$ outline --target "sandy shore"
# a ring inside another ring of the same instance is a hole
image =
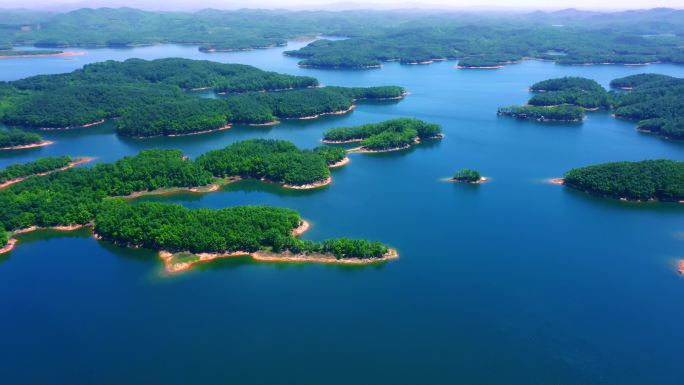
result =
[[[351,159],[349,157],[345,156],[341,161],[328,165],[329,168],[336,168],[341,167],[350,163],[351,161]]]
[[[679,259],[681,260],[677,261],[677,269],[678,273],[684,275],[684,259]]]
[[[227,124],[223,126],[215,129],[213,129],[186,133],[178,134],[174,134],[166,135],[168,137],[179,137],[204,134],[221,131],[226,130],[232,128],[232,124]],[[141,138],[151,138],[149,137],[138,137]],[[160,135],[160,136],[164,136],[165,135]]]
[[[300,236],[301,235],[310,229],[311,226],[309,222],[305,220],[302,220],[299,226],[296,228],[292,230],[292,235],[296,237]]]
[[[276,120],[274,120],[274,121],[262,123],[251,123],[247,125],[253,127],[268,126],[272,126],[280,124],[280,121]]]
[[[62,171],[72,168],[81,164],[87,163],[92,161],[96,158],[90,157],[86,157],[82,158],[79,158],[65,166],[61,168],[50,171],[13,179],[0,184],[0,190],[8,187],[14,184],[19,183],[23,181],[28,178],[33,177],[45,176],[51,174],[55,172]]]
[[[16,245],[18,242],[19,241],[13,238],[8,240],[7,244],[6,244],[1,248],[0,249],[0,255],[5,254],[13,250]]]
[[[201,253],[193,254],[198,258],[192,261],[178,262],[175,261],[175,254],[167,251],[160,251],[159,256],[163,263],[167,273],[176,273],[188,270],[197,264],[204,263],[218,259],[225,258],[250,256],[254,261],[269,262],[309,262],[348,265],[355,265],[376,264],[399,258],[398,252],[394,249],[390,249],[387,254],[380,258],[370,258],[364,259],[358,258],[338,259],[334,255],[318,254],[294,254],[290,252],[276,253],[263,251],[251,252],[238,251],[225,253]]]
[[[329,177],[324,180],[315,182],[310,184],[298,185],[282,184],[282,187],[290,189],[302,190],[318,188],[328,185],[332,183],[332,177]]]
[[[82,125],[75,126],[59,127],[45,127],[39,128],[40,130],[47,131],[51,131],[66,130],[75,129],[86,128],[101,124],[102,124],[107,120],[103,119],[102,119],[100,120]]]
[[[344,144],[355,143],[363,141],[364,140],[360,138],[345,140],[338,140],[340,141],[333,140],[329,140],[324,138],[320,140],[320,141],[327,144]]]
[[[320,118],[320,117],[328,115],[341,115],[346,114],[352,111],[356,108],[356,105],[351,105],[348,109],[344,110],[323,113],[314,115],[301,117],[292,118],[288,118],[286,119],[297,120],[308,120]]]
[[[0,59],[23,58],[46,57],[56,57],[75,56],[84,55],[86,52],[76,51],[68,51],[66,52],[52,53],[38,54],[16,55],[0,55]]]
[[[565,182],[563,178],[552,178],[544,180],[549,183],[559,185],[563,185]]]
[[[166,188],[148,191],[138,191],[123,197],[127,199],[135,199],[142,196],[155,195],[170,195],[180,193],[194,193],[201,194],[215,192],[227,185],[241,180],[241,177],[231,177],[220,180],[218,180],[211,184],[205,186],[195,187],[188,187]]]
[[[14,146],[8,147],[4,147],[0,148],[0,150],[18,150],[34,148],[42,147],[54,144],[54,141],[44,140],[42,142],[36,143],[31,144]]]

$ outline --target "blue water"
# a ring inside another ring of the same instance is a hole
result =
[[[190,46],[157,46],[127,50],[99,49],[67,61],[62,58],[0,60],[0,78],[10,80],[35,74],[71,71],[89,62],[137,57],[148,59],[175,56],[244,63],[275,71],[316,76],[323,84],[357,86],[393,84],[405,86],[412,94],[401,102],[363,103],[351,114],[261,128],[240,127],[207,135],[139,140],[117,137],[110,123],[93,129],[43,133],[57,144],[40,149],[0,154],[0,166],[56,154],[89,155],[108,162],[150,147],[181,148],[191,157],[245,138],[287,138],[302,147],[315,147],[325,129],[408,116],[442,124],[447,138],[396,154],[353,154],[351,164],[333,172],[334,184],[318,191],[289,191],[254,181],[240,182],[214,194],[147,198],[198,207],[218,208],[244,204],[268,204],[296,209],[314,225],[304,238],[315,240],[343,236],[380,240],[400,250],[401,259],[380,266],[360,267],[259,263],[244,259],[219,261],[178,276],[165,276],[153,251],[124,249],[94,240],[86,231],[65,234],[46,232],[23,235],[14,252],[0,259],[0,384],[186,384],[190,383],[245,384],[285,383],[308,384],[681,384],[684,377],[684,279],[675,272],[675,259],[684,258],[684,205],[628,203],[598,198],[543,182],[574,167],[608,161],[665,158],[684,160],[684,144],[636,132],[633,122],[617,120],[603,112],[592,113],[582,125],[550,125],[496,117],[496,107],[527,101],[529,85],[539,80],[566,75],[591,77],[606,86],[614,78],[648,71],[684,77],[683,66],[657,65],[641,68],[613,66],[569,67],[533,60],[494,71],[469,71],[453,69],[454,61],[424,66],[385,65],[381,70],[335,71],[297,68],[297,59],[281,56],[282,49],[205,54]],[[439,182],[461,167],[477,168],[493,182],[475,187]]]

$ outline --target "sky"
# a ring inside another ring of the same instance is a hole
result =
[[[557,9],[568,8],[591,9],[638,9],[660,7],[684,8],[684,0],[526,0],[428,0],[424,1],[414,0],[263,0],[166,0],[162,1],[156,0],[0,0],[0,8],[23,8],[56,10],[86,7],[119,6],[127,6],[144,9],[191,10],[211,7],[224,9],[247,8],[301,8],[330,9],[338,10],[348,8],[406,8],[410,7],[439,8],[511,9],[519,8],[524,9]]]

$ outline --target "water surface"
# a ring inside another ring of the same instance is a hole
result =
[[[57,144],[35,150],[0,154],[0,166],[48,155],[90,155],[109,162],[151,147],[180,148],[192,157],[246,138],[281,138],[307,148],[317,146],[323,130],[407,116],[442,124],[447,138],[403,152],[387,154],[353,154],[350,165],[333,171],[334,184],[318,191],[289,191],[251,180],[232,185],[218,193],[147,198],[198,207],[218,208],[246,204],[268,204],[296,209],[314,225],[304,238],[315,240],[341,236],[379,240],[399,249],[402,258],[382,266],[363,267],[254,263],[246,258],[217,262],[178,276],[165,277],[153,251],[122,249],[90,238],[86,230],[67,234],[47,232],[23,235],[17,249],[0,260],[1,309],[0,383],[7,384],[235,383],[418,384],[679,384],[684,376],[684,280],[674,272],[674,259],[684,257],[684,206],[673,204],[639,204],[600,199],[543,182],[574,167],[608,161],[668,158],[684,161],[684,145],[636,132],[633,122],[617,120],[604,112],[591,113],[581,125],[544,125],[495,116],[496,107],[527,101],[529,84],[557,76],[586,76],[606,85],[614,78],[647,71],[684,77],[683,66],[660,65],[643,68],[612,66],[571,67],[533,60],[494,71],[456,70],[452,61],[425,66],[404,66],[394,63],[370,71],[332,71],[298,68],[295,59],[280,54],[304,43],[293,43],[288,48],[244,52],[205,54],[190,46],[154,46],[127,50],[97,49],[79,57],[0,60],[0,78],[10,80],[35,74],[71,71],[86,63],[109,59],[183,57],[251,64],[263,69],[315,76],[328,85],[358,86],[394,84],[405,86],[412,94],[401,102],[363,103],[351,114],[303,122],[289,121],[274,127],[240,127],[207,135],[139,140],[117,137],[111,123],[91,129],[43,133]],[[479,186],[457,185],[438,181],[462,167],[478,169],[493,182]]]

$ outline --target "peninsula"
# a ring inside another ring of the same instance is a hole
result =
[[[9,130],[0,130],[0,150],[17,150],[41,147],[53,144],[54,142],[45,140],[38,134],[27,132],[17,129],[11,129]]]

